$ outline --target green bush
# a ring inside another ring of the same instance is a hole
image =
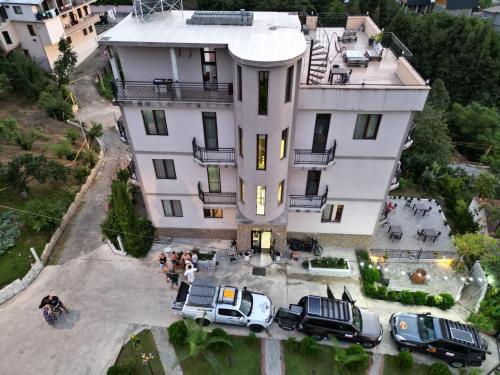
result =
[[[108,368],[107,373],[107,375],[135,375],[139,373],[140,373],[136,366],[133,362],[129,362],[129,363],[122,365],[114,365]]]
[[[446,364],[442,362],[435,362],[430,366],[428,374],[431,375],[450,375],[452,374],[450,370]]]
[[[94,141],[98,138],[100,138],[103,134],[103,128],[102,124],[96,122],[92,122],[92,124],[91,128],[87,131],[87,135],[90,140],[90,141]]]
[[[72,108],[72,104],[69,92],[63,87],[59,87],[51,85],[46,88],[40,95],[38,102],[47,115],[56,118],[57,120],[64,121],[74,118],[74,114]]]
[[[114,96],[111,83],[114,79],[112,71],[107,71],[106,73],[102,75],[102,79],[96,83],[96,87],[99,94],[106,99],[111,100],[113,100]]]
[[[179,320],[171,324],[167,329],[168,334],[169,342],[174,345],[181,345],[185,343],[186,342],[187,334],[187,328],[183,320]]]
[[[315,258],[310,261],[312,267],[323,268],[348,269],[347,261],[342,258],[322,257],[320,258]]]
[[[401,350],[403,351],[400,351],[396,359],[396,362],[399,368],[403,370],[408,370],[412,368],[413,367],[414,359],[410,351],[406,350]]]
[[[378,269],[376,269],[373,265],[373,268],[369,268],[368,265],[362,272],[362,277],[364,282],[372,283],[380,281],[381,275]]]
[[[366,296],[374,298],[376,297],[377,289],[374,285],[375,284],[364,282],[363,285],[363,289]]]
[[[388,295],[387,287],[382,285],[383,286],[379,286],[376,291],[376,298],[384,300],[387,299],[387,293]]]
[[[414,301],[413,294],[411,291],[407,290],[403,290],[400,295],[400,302],[407,305],[414,304]]]
[[[19,237],[21,233],[20,228],[21,225],[18,221],[17,215],[12,211],[6,211],[1,213],[0,214],[0,255],[10,248],[14,246],[16,241]]]
[[[24,222],[27,226],[36,231],[42,231],[49,232],[57,228],[67,208],[68,203],[60,200],[55,201],[48,198],[36,198],[28,202],[25,207],[25,210],[29,212],[34,212],[39,215],[24,214],[23,217]]]
[[[446,310],[452,307],[455,303],[454,299],[451,294],[444,292],[439,294],[439,295],[441,298],[440,302],[436,305],[438,307],[442,309],[442,310]]]
[[[425,305],[433,307],[434,306],[436,306],[436,299],[434,295],[431,295],[427,296]]]
[[[259,339],[254,332],[250,332],[245,338],[245,343],[249,346],[253,346],[258,343]]]
[[[414,301],[415,304],[418,305],[425,305],[427,300],[427,295],[429,295],[425,292],[419,291],[417,291],[413,293]]]
[[[5,98],[12,88],[10,82],[9,78],[8,78],[7,74],[1,73],[0,74],[0,99],[1,99]]]
[[[488,333],[493,334],[500,331],[500,291],[494,287],[490,287],[487,291],[484,299],[481,303],[478,313],[472,313],[467,319],[478,328],[483,331]]]
[[[97,162],[98,158],[98,156],[96,152],[90,148],[85,148],[83,149],[82,149],[79,156],[81,161],[89,168],[93,168]]]
[[[50,147],[53,152],[57,157],[62,159],[70,157],[75,154],[74,153],[73,149],[70,143],[66,140],[61,140],[61,141],[55,144],[50,145]]]
[[[291,336],[285,340],[285,345],[291,350],[295,352],[299,352],[300,350],[300,342],[297,342],[296,338]]]
[[[130,173],[128,169],[126,168],[121,168],[123,169],[119,169],[117,173],[117,179],[123,181],[123,182],[127,182],[130,176]]]
[[[230,336],[224,329],[220,328],[214,328],[208,335],[209,337],[213,337],[222,338],[226,340],[231,341],[231,337]],[[224,350],[224,349],[228,347],[228,344],[224,342],[216,342],[212,344],[211,343],[210,348],[217,352],[220,352]]]
[[[318,344],[314,338],[309,336],[305,336],[300,342],[300,351],[303,355],[307,357],[311,357],[315,355],[318,351],[320,349]]]
[[[77,129],[71,128],[65,132],[65,138],[69,141],[71,145],[75,145],[77,141],[80,137],[80,133]]]
[[[358,344],[354,345],[350,346],[345,349],[337,348],[334,350],[341,350],[345,352],[345,360],[342,366],[347,370],[359,372],[368,368],[369,362],[369,355],[363,347]]]
[[[21,131],[17,134],[16,143],[20,146],[22,150],[26,150],[27,151],[31,150],[34,143],[39,139],[39,133],[33,130],[29,130],[27,131]]]
[[[73,170],[73,175],[76,181],[81,184],[84,184],[90,172],[89,168],[85,166],[79,166]]]
[[[400,292],[398,291],[393,290],[389,290],[387,294],[387,298],[389,301],[398,302],[400,299]]]
[[[16,120],[12,118],[6,118],[4,119],[0,119],[0,139],[4,140],[8,142],[13,142],[17,141],[20,130],[19,126]]]

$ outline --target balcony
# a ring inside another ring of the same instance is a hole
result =
[[[232,206],[236,206],[236,193],[232,193],[220,192],[216,193],[210,192],[204,192],[201,187],[201,183],[199,181],[198,186],[198,195],[201,201],[206,205]]]
[[[414,140],[413,139],[413,134],[415,130],[416,126],[414,122],[411,123],[410,129],[408,133],[407,138],[404,145],[403,146],[403,150],[406,150],[412,146]]]
[[[336,140],[334,140],[334,144],[331,148],[324,151],[325,152],[318,153],[308,149],[295,149],[294,160],[294,165],[299,166],[304,166],[308,165],[313,166],[328,166],[334,162],[336,147]]]
[[[233,87],[232,83],[201,83],[175,82],[169,79],[156,79],[153,81],[121,81],[119,80],[112,82],[115,99],[117,101],[154,100],[165,101],[194,102],[208,102],[233,103]]]
[[[202,164],[222,164],[235,165],[235,148],[219,148],[215,150],[208,149],[201,147],[196,144],[196,140],[193,136],[192,144],[193,150],[193,157]]]
[[[69,24],[64,26],[65,34],[68,36],[76,32],[81,30],[89,25],[94,25],[95,23],[100,21],[100,16],[97,14],[93,15],[90,15],[85,17],[78,22],[72,25]]]
[[[98,0],[74,0],[65,4],[59,3],[57,5],[59,12],[62,14],[77,8],[83,5],[90,4],[95,2]]]
[[[398,166],[390,185],[389,190],[390,191],[394,190],[398,188],[400,184],[399,182],[399,178],[401,174],[401,162],[398,162]]]
[[[290,195],[289,206],[290,209],[319,210],[322,209],[326,203],[328,192],[328,187],[327,185],[324,194],[320,196],[302,195]]]

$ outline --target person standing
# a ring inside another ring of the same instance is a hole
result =
[[[195,272],[197,271],[190,263],[184,273],[184,276],[186,276],[189,283],[191,284],[194,282],[195,278]]]
[[[191,259],[192,264],[194,268],[198,270],[198,255],[196,251],[193,251]]]
[[[174,290],[174,286],[177,286],[178,288],[178,284],[179,276],[174,269],[171,269],[167,274],[167,282],[170,282],[170,288]]]
[[[167,260],[166,254],[162,252],[159,256],[160,272],[164,272],[164,268],[166,264]]]

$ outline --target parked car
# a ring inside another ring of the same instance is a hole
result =
[[[262,294],[248,291],[246,288],[240,289],[230,286],[216,286],[214,279],[200,278],[196,278],[192,285],[182,282],[180,286],[176,299],[172,307],[173,309],[180,310],[183,316],[190,318],[205,326],[211,323],[218,323],[242,326],[247,326],[254,332],[259,332],[266,328],[272,324],[275,311],[272,305],[270,298]]]
[[[286,330],[298,329],[308,335],[321,339],[333,336],[339,339],[361,344],[366,348],[372,348],[381,342],[383,331],[378,315],[362,308],[358,308],[345,287],[342,299],[335,299],[329,288],[327,290],[328,297],[323,297],[310,295],[301,298],[297,305],[291,304],[288,309],[280,308],[277,313],[275,319],[280,327]]]
[[[430,313],[421,314],[407,313],[392,314],[389,321],[391,337],[396,344],[399,350],[405,348],[431,354],[432,355],[443,360],[453,367],[458,368],[466,366],[480,366],[485,359],[488,347],[487,343],[473,326],[432,316]]]
[[[288,242],[288,246],[290,250],[295,251],[305,251],[312,252],[315,256],[319,256],[323,253],[323,249],[316,239],[308,237],[304,240],[294,239],[290,239]]]

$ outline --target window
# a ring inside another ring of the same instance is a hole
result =
[[[176,179],[176,174],[175,170],[174,161],[171,159],[153,159],[154,169],[155,169],[156,177],[159,179]]]
[[[28,31],[30,35],[31,36],[35,36],[37,35],[33,26],[34,25],[27,25]]]
[[[239,318],[243,316],[239,311],[230,309],[219,308],[218,310],[218,314],[224,316]]]
[[[256,214],[259,215],[265,215],[265,205],[266,191],[266,187],[264,186],[257,186],[256,195]]]
[[[204,133],[205,148],[208,150],[218,150],[218,137],[216,116],[216,112],[202,112],[202,118]]]
[[[240,200],[243,204],[245,201],[245,189],[244,182],[240,177],[239,181],[240,199]]]
[[[93,31],[93,27],[91,26],[89,26],[88,29],[91,34]]]
[[[353,139],[376,139],[379,126],[382,116],[381,114],[358,114],[356,124],[354,132]]]
[[[321,176],[321,171],[311,170],[309,170],[307,175],[306,186],[305,195],[310,196],[316,196],[318,195]]]
[[[258,74],[259,81],[258,88],[258,115],[267,115],[268,111],[268,85],[269,71],[259,71]]]
[[[341,222],[342,215],[344,206],[342,205],[337,205],[337,208],[335,212],[335,215],[333,215],[334,211],[334,205],[328,204],[324,207],[324,208],[322,212],[321,222]]]
[[[142,110],[142,115],[146,130],[146,134],[151,135],[168,135],[167,126],[165,118],[165,114],[163,110]]]
[[[243,157],[243,131],[241,127],[238,127],[238,141],[239,153],[240,157]]]
[[[237,98],[238,96],[238,101],[242,101],[242,69],[240,65],[237,65],[237,79],[238,91]]]
[[[167,217],[182,217],[183,215],[182,209],[181,202],[180,200],[162,200],[163,209],[164,211],[164,215]]]
[[[288,129],[288,128],[282,131],[280,146],[280,160],[286,157],[287,147]]]
[[[85,27],[83,30],[83,34],[85,37],[88,33],[87,29]]]
[[[331,118],[331,114],[317,114],[316,116],[314,132],[313,138],[312,151],[314,153],[325,153],[326,147],[328,137],[329,129]]]
[[[280,205],[283,203],[284,197],[284,188],[285,180],[283,180],[279,182],[278,187],[278,205]]]
[[[217,89],[217,77],[216,54],[216,50],[213,48],[202,48],[200,52],[201,56],[202,71],[204,87],[207,90],[212,90]]]
[[[22,8],[19,6],[13,6],[14,13],[17,14],[23,14]]]
[[[219,208],[204,208],[203,210],[205,219],[206,218],[223,218],[223,210]]]
[[[2,31],[2,34],[4,38],[7,45],[13,44],[12,43],[12,41],[8,32],[6,31]]]
[[[83,7],[83,8],[85,15],[89,15],[88,7],[86,6]]]
[[[257,167],[256,165],[257,170],[266,170],[266,166],[267,146],[267,135],[258,134],[257,137]]]
[[[82,16],[81,8],[78,8],[77,11],[78,16],[80,19],[84,16]]]
[[[285,95],[285,102],[290,102],[292,97],[292,91],[293,79],[294,67],[292,64],[287,70],[286,78]]]
[[[222,192],[221,191],[221,187],[220,170],[218,166],[208,166],[207,169],[208,180],[209,192],[216,193]]]

